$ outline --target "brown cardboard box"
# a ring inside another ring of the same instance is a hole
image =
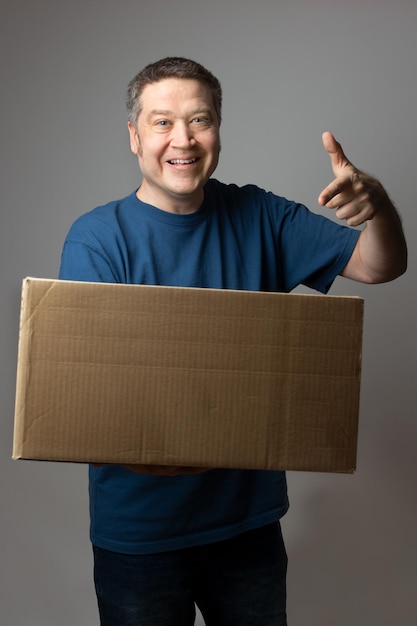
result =
[[[76,462],[165,464],[187,466],[299,470],[352,473],[355,469],[360,385],[363,299],[350,297],[271,293],[76,282],[27,278],[23,282],[17,381],[13,458]]]

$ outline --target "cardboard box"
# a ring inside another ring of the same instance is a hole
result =
[[[355,469],[360,385],[363,299],[352,297],[289,294],[77,282],[28,278],[23,281],[17,380],[13,458],[76,462],[165,464],[170,465],[233,468],[299,470],[352,473]]]

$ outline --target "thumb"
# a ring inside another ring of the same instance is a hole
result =
[[[333,134],[329,131],[325,131],[322,135],[322,139],[323,145],[325,149],[329,155],[333,172],[336,177],[339,176],[344,168],[351,165],[350,161],[347,158],[343,151],[341,144],[337,142]]]

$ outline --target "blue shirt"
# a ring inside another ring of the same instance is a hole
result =
[[[311,212],[305,207],[253,186],[226,185],[212,179],[206,185],[203,205],[195,213],[184,215],[168,213],[138,200],[135,193],[96,209],[80,217],[71,228],[64,244],[60,273],[61,279],[86,281],[289,292],[301,283],[325,294],[351,256],[360,233]],[[107,465],[101,468],[90,467],[90,496],[91,540],[97,546],[114,551],[142,554],[177,549],[221,540],[271,522],[284,515],[288,507],[285,473],[273,471],[231,470],[212,470],[198,475],[165,477],[135,474],[120,466]]]

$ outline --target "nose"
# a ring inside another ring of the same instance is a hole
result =
[[[194,143],[194,137],[191,128],[185,121],[179,120],[174,124],[174,126],[172,131],[171,144],[174,147],[180,147],[189,146]]]

